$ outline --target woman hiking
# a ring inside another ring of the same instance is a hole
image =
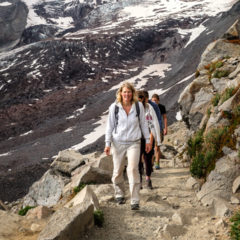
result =
[[[127,156],[128,161],[127,172],[129,183],[131,203],[131,210],[139,210],[139,203],[140,177],[138,169],[140,154],[140,141],[143,133],[143,135],[146,141],[145,148],[145,152],[150,152],[151,148],[149,136],[149,132],[142,103],[137,102],[136,91],[132,84],[125,81],[118,90],[116,96],[116,101],[109,108],[109,112],[105,137],[105,147],[104,151],[109,156],[111,151],[113,158],[113,173],[112,180],[115,192],[115,198],[118,203],[121,204],[125,203],[124,188],[124,180],[123,173],[125,165],[125,157]]]

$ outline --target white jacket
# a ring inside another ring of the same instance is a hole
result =
[[[160,146],[161,143],[160,128],[158,119],[154,109],[149,103],[146,103],[145,110],[145,114],[149,129],[150,133],[151,131],[153,135],[157,146]]]
[[[144,139],[145,137],[147,143],[151,142],[150,141],[150,134],[148,128],[147,121],[146,123],[145,113],[143,105],[139,101],[139,107],[140,111],[139,120],[138,118],[135,104],[133,104],[130,111],[128,115],[126,113],[121,104],[121,103],[113,103],[109,108],[109,112],[106,131],[105,136],[105,140],[106,146],[110,146],[112,141],[115,141],[121,144],[126,144],[140,140],[143,132]],[[118,115],[118,123],[116,129],[115,128],[116,123],[115,114],[115,105],[117,104],[119,108]],[[141,129],[140,127],[141,124]]]

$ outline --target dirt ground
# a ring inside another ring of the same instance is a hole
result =
[[[165,168],[153,171],[152,179],[154,190],[147,189],[145,185],[141,191],[140,211],[134,211],[130,209],[129,195],[128,194],[126,204],[119,205],[112,199],[101,202],[101,207],[104,213],[105,222],[102,228],[95,227],[83,236],[83,240],[142,240],[154,240],[159,239],[166,240],[170,239],[177,240],[219,240],[228,239],[228,227],[225,219],[214,217],[211,213],[211,208],[204,207],[199,203],[193,190],[186,189],[186,181],[190,176],[189,170],[185,168],[177,169],[171,168]]]

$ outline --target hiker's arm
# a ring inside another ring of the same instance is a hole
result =
[[[106,147],[110,147],[111,146],[112,134],[112,133],[114,129],[114,105],[112,104],[109,108],[109,113],[107,121],[107,125],[105,135],[105,145]]]
[[[156,114],[155,111],[152,106],[148,106],[150,107],[150,112],[152,116],[153,120],[154,132],[155,135],[154,135],[156,143],[157,143],[157,146],[160,146],[161,142],[160,129],[160,127],[158,119]]]
[[[144,108],[142,103],[140,102],[139,101],[140,115],[139,117],[141,128],[142,133],[146,141],[146,143],[149,143],[150,139],[150,135],[147,122],[146,120]]]

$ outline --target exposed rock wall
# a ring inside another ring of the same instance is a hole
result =
[[[22,2],[17,0],[9,0],[6,5],[1,5],[0,8],[0,30],[1,28],[0,35],[0,52],[6,50],[7,50],[13,47],[18,43],[25,28],[27,20],[28,10],[27,6]]]
[[[236,21],[232,27],[224,34],[222,38],[210,44],[206,49],[203,54],[197,71],[195,80],[185,88],[179,99],[182,112],[183,118],[194,135],[200,129],[203,133],[196,147],[201,150],[196,150],[196,154],[191,157],[191,164],[200,169],[206,167],[205,163],[211,161],[211,169],[206,175],[206,181],[201,187],[197,195],[198,199],[205,205],[213,205],[214,210],[214,214],[223,216],[229,213],[227,205],[234,202],[234,198],[239,202],[239,191],[233,191],[233,186],[240,174],[239,137],[240,117],[240,34],[239,21]],[[213,154],[207,159],[206,154]],[[202,149],[202,144],[206,144]],[[215,144],[208,148],[212,143]]]

